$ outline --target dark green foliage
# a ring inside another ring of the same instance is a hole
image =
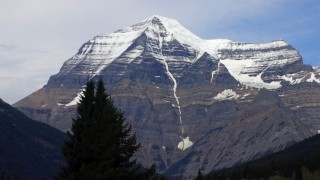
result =
[[[213,172],[205,176],[204,179],[268,179],[273,178],[277,179],[281,178],[296,179],[320,179],[320,135],[316,135],[277,153],[272,154],[266,157],[256,160],[252,161],[236,167],[225,169]]]
[[[86,84],[86,88],[81,99],[77,109],[78,115],[77,119],[73,119],[73,124],[70,132],[68,132],[69,141],[66,141],[63,147],[62,146],[63,153],[67,161],[68,166],[63,169],[63,171],[66,175],[65,179],[79,179],[81,175],[79,173],[82,167],[83,162],[89,163],[90,159],[90,153],[91,155],[90,149],[92,145],[90,141],[91,136],[90,135],[91,124],[90,121],[93,115],[94,101],[94,83],[91,81]]]
[[[95,89],[95,84],[91,81],[88,82],[78,105],[78,114],[77,118],[73,120],[72,128],[70,133],[68,133],[69,139],[63,146],[63,153],[67,161],[67,166],[63,167],[62,170],[57,177],[57,179],[88,179],[92,180],[97,179],[147,179],[155,174],[155,167],[153,166],[148,170],[146,170],[137,165],[135,161],[131,159],[140,146],[136,140],[136,136],[132,132],[132,128],[130,124],[126,123],[122,112],[119,111],[113,104],[111,97],[106,92],[102,80],[100,80]]]
[[[32,120],[19,111],[0,99],[0,173],[0,179],[12,179],[35,180],[40,180],[43,176],[47,179],[52,179],[64,162],[63,156],[60,150],[60,148],[66,138],[66,134],[45,124]]]

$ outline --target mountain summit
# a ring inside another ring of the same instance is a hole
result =
[[[83,69],[80,73],[92,76],[104,74],[100,72],[111,63],[122,55],[126,54],[128,59],[129,60],[121,62],[128,64],[137,57],[141,56],[145,49],[145,48],[154,55],[162,55],[162,49],[167,47],[168,44],[173,43],[178,43],[185,48],[190,48],[193,53],[197,53],[197,57],[185,61],[189,62],[193,62],[197,60],[197,58],[207,52],[213,55],[217,55],[217,47],[232,41],[228,40],[213,40],[209,41],[201,39],[192,33],[175,20],[159,16],[153,16],[137,24],[115,31],[114,33],[97,36],[83,45],[75,56],[65,63],[65,68],[61,69],[61,73],[65,72],[69,72],[76,68],[77,65],[84,60],[90,59],[90,69]],[[140,40],[144,40],[144,44],[139,44]]]
[[[108,34],[97,36],[85,43],[74,56],[64,63],[59,73],[52,76],[44,87],[13,105],[33,119],[44,122],[63,131],[70,129],[81,92],[88,79],[103,80],[117,107],[123,111],[127,120],[132,124],[142,148],[136,157],[141,164],[148,166],[155,162],[160,171],[170,176],[178,177],[193,178],[199,169],[204,173],[217,169],[228,167],[261,157],[284,148],[316,133],[320,127],[320,85],[319,69],[303,64],[302,58],[292,46],[282,40],[259,44],[239,42],[224,39],[204,40],[190,32],[175,20],[159,16],[152,16],[144,21]]]
[[[167,57],[168,53],[175,51],[173,44],[179,45],[184,51],[188,52],[188,57],[174,60],[169,57],[167,61],[170,64],[174,63],[191,64],[196,62],[205,52],[216,59],[226,67],[231,75],[240,83],[247,86],[259,88],[276,89],[282,87],[281,82],[285,81],[292,84],[299,83],[307,80],[312,81],[320,82],[317,74],[315,79],[312,73],[303,73],[305,70],[313,72],[312,67],[303,66],[302,59],[298,52],[286,42],[282,40],[261,44],[256,44],[237,42],[225,39],[203,40],[192,33],[175,20],[159,16],[153,16],[137,24],[118,30],[113,33],[97,36],[83,45],[75,56],[68,60],[61,69],[60,73],[74,73],[91,77],[104,74],[103,70],[116,61],[123,64],[130,64],[134,60],[148,53],[155,56],[164,63],[162,56]],[[288,66],[296,63],[299,69],[287,69]],[[265,78],[265,74],[271,74],[273,75]],[[173,77],[176,77],[177,73],[173,73]]]

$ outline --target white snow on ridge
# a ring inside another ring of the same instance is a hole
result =
[[[320,83],[320,79],[318,79],[316,78],[314,73],[311,73],[310,78],[305,81],[310,82],[315,82]]]
[[[176,40],[189,49],[195,50],[198,55],[195,59],[182,58],[176,59],[173,57],[166,57],[168,61],[167,63],[168,69],[174,66],[178,66],[181,61],[192,63],[196,61],[200,55],[206,52],[217,59],[222,58],[220,62],[224,64],[232,76],[242,84],[248,86],[258,88],[276,89],[281,87],[280,81],[275,81],[268,84],[261,79],[262,71],[269,67],[280,67],[300,59],[299,55],[296,51],[285,47],[290,46],[286,42],[281,40],[265,43],[249,43],[237,42],[226,39],[214,39],[208,40],[202,39],[194,34],[184,27],[177,20],[155,15],[137,24],[118,30],[112,33],[96,36],[82,47],[81,52],[70,59],[66,62],[66,68],[62,69],[63,73],[69,72],[80,63],[88,65],[81,73],[88,73],[93,76],[102,72],[109,64],[115,60],[127,65],[142,54],[146,48],[156,49],[157,43],[158,40],[164,43]],[[147,36],[148,42],[148,47],[138,46],[133,49],[126,51],[143,32]],[[225,56],[221,50],[228,50],[232,51],[241,50],[233,55]],[[293,78],[288,77],[279,78],[293,83],[297,83],[300,81]],[[210,83],[213,83],[213,76],[220,71],[212,71]],[[154,55],[160,59],[162,58],[159,51],[155,50]],[[257,50],[257,52],[246,52],[242,54],[241,52],[247,50]],[[320,81],[315,78],[310,78],[309,81]],[[273,50],[277,48],[282,48],[281,51]],[[175,71],[171,75],[176,77]]]
[[[289,44],[282,40],[276,40],[278,41],[274,41],[265,43],[252,43],[234,42],[230,42],[223,47],[229,50],[253,50],[266,49],[277,48],[289,46],[287,45]]]
[[[239,60],[231,60],[225,59],[227,60],[221,60],[221,63],[225,65],[231,75],[238,81],[242,84],[248,86],[252,87],[259,88],[276,89],[281,87],[280,81],[272,82],[271,83],[267,83],[262,80],[261,76],[264,71],[263,71],[259,74],[255,76],[249,76],[248,74],[244,74],[242,71],[246,68],[248,67],[252,67],[255,62],[249,59]]]
[[[179,142],[178,147],[180,150],[184,150],[192,146],[193,144],[194,143],[190,141],[189,137],[185,137],[187,138],[182,138],[182,141]]]
[[[67,104],[65,104],[66,107],[71,106],[78,105],[76,104],[80,102],[80,100],[81,96],[83,96],[83,90],[85,89],[82,89],[72,101]]]
[[[191,32],[183,26],[177,21],[173,19],[168,18],[156,15],[154,15],[147,19],[142,22],[148,22],[152,21],[152,19],[156,18],[160,20],[163,25],[166,29],[166,32],[172,35],[166,37],[172,37],[172,36],[176,39],[181,43],[190,46],[195,49],[201,53],[206,52],[218,59],[219,54],[218,50],[224,49],[233,50],[231,51],[238,50],[260,50],[276,48],[280,48],[288,46],[288,43],[282,40],[278,40],[270,42],[264,43],[250,43],[238,42],[227,39],[213,39],[205,40],[207,39],[202,39]]]
[[[213,98],[216,100],[222,100],[231,99],[235,99],[239,98],[239,95],[231,89],[227,89],[218,94]]]
[[[89,54],[102,54],[106,55],[110,58],[116,58],[120,56],[132,43],[145,29],[145,28],[140,29],[142,30],[125,32],[123,31],[119,31],[112,33],[104,35],[96,36],[94,39],[90,40],[89,44],[84,46],[83,49],[83,54],[87,54],[90,50],[92,52]],[[93,43],[96,46],[92,46]]]
[[[313,69],[318,73],[320,73],[320,67],[314,66]]]
[[[218,53],[218,49],[233,41],[226,39],[222,39],[204,40],[200,38],[181,25],[179,22],[173,19],[168,18],[156,15],[149,18],[145,21],[149,21],[154,18],[158,18],[169,33],[174,36],[174,38],[178,40],[180,43],[188,45],[197,50],[201,54],[205,52],[206,52],[215,57],[217,57]]]
[[[303,76],[299,78],[295,78],[296,74],[286,74],[288,75],[279,76],[279,78],[284,80],[290,83],[291,84],[298,84],[302,82],[302,80],[306,77],[304,76]]]
[[[291,84],[298,84],[302,82],[315,82],[320,84],[320,78],[315,77],[317,76],[320,77],[320,73],[318,76],[317,72],[306,72],[302,71],[298,73],[288,74],[282,76],[278,76],[278,78],[286,81],[290,83]]]
[[[58,106],[63,106],[65,105],[61,103],[57,103]]]
[[[105,61],[101,63],[99,67],[96,71],[95,73],[97,74],[113,61],[115,59],[120,56],[123,52],[129,48],[129,47],[133,42],[144,30],[145,29],[143,29],[139,31],[125,32],[118,32],[112,33],[108,35],[103,36],[99,36],[92,40],[95,44],[98,44],[98,45],[90,49],[92,49],[92,53],[90,54],[104,54],[102,55],[109,57],[103,60]],[[136,50],[138,51],[134,53],[130,56],[136,56],[140,55],[142,51]],[[100,44],[103,44],[103,46],[99,45]]]

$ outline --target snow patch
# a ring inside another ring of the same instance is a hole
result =
[[[47,106],[47,104],[45,104],[41,106],[43,108]]]
[[[244,94],[241,98],[241,99],[245,99],[246,97],[250,95],[250,93],[248,93]]]
[[[213,98],[216,100],[222,100],[231,99],[235,99],[239,98],[239,95],[231,89],[227,89],[218,94]]]
[[[281,86],[280,81],[274,81],[270,83],[267,83],[262,80],[261,76],[264,71],[263,71],[259,74],[255,76],[249,76],[249,74],[247,74],[243,73],[244,69],[249,67],[253,67],[253,66],[255,62],[249,59],[237,60],[233,60],[227,59],[225,60],[221,60],[221,64],[222,62],[226,67],[231,75],[238,81],[242,84],[248,86],[257,88],[276,89],[280,88]]]
[[[290,83],[291,84],[297,84],[301,83],[301,82],[304,78],[305,77],[299,78],[294,78],[294,75],[296,74],[291,75],[287,74],[288,75],[279,76],[279,78],[284,80]]]
[[[313,82],[320,83],[320,79],[318,78],[316,78],[316,73],[312,72],[307,74],[302,75],[298,73],[292,74],[287,74],[282,76],[278,76],[279,78],[284,80],[290,83],[291,84],[298,84],[302,82]],[[309,75],[311,76],[307,79],[304,79]]]
[[[72,101],[65,105],[66,107],[71,106],[77,105],[80,101],[80,99],[83,95],[83,90],[85,89],[82,89]]]
[[[316,78],[314,73],[311,73],[310,78],[305,81],[310,82],[315,82],[320,83],[320,80]]]
[[[211,80],[210,78],[211,85],[213,83],[213,79],[214,75],[218,74],[220,71],[220,61],[219,61],[217,66],[217,70],[212,71],[211,76]]]
[[[184,150],[192,146],[194,144],[190,141],[189,137],[184,138],[183,140],[183,137],[181,142],[179,142],[178,147],[180,150]]]
[[[297,82],[292,78],[294,77],[289,77],[285,75],[278,77],[290,83],[290,84],[294,84]]]

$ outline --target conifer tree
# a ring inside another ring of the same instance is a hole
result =
[[[150,169],[143,172],[139,166],[131,159],[134,153],[138,150],[140,146],[137,142],[135,134],[132,134],[132,128],[130,124],[126,123],[123,113],[114,106],[111,97],[106,92],[103,81],[100,79],[96,87],[92,81],[88,82],[78,105],[78,114],[77,118],[73,120],[72,128],[70,133],[68,133],[69,139],[63,146],[63,153],[67,161],[67,165],[61,170],[56,179],[138,179],[146,179],[154,175],[155,171]]]
[[[81,96],[80,101],[77,108],[78,115],[73,121],[71,132],[67,132],[68,140],[64,144],[62,148],[62,152],[67,162],[67,166],[63,167],[61,171],[57,177],[57,179],[80,179],[80,172],[84,161],[87,161],[88,157],[86,153],[86,146],[89,146],[88,142],[87,138],[88,128],[90,125],[90,120],[93,116],[94,98],[94,85],[93,81],[89,81],[86,85],[86,87]]]

